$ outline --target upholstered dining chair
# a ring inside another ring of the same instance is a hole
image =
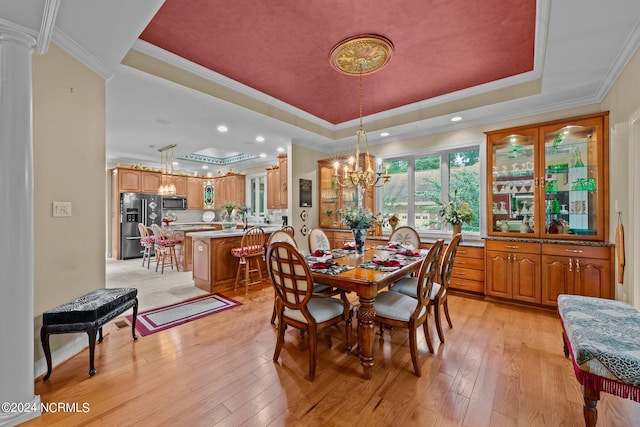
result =
[[[429,309],[433,306],[436,327],[439,339],[443,344],[445,341],[442,326],[442,319],[440,311],[441,305],[450,328],[453,327],[448,308],[447,296],[448,292],[448,287],[451,281],[451,275],[456,255],[462,236],[458,232],[448,245],[441,258],[437,282],[434,282],[428,303]],[[416,298],[416,278],[403,278],[394,284],[391,290],[397,292]]]
[[[310,231],[308,235],[308,239],[309,251],[313,252],[318,249],[330,250],[331,246],[328,238],[322,229],[315,228]]]
[[[162,264],[161,274],[163,274],[165,265],[168,261],[172,269],[175,261],[176,269],[179,272],[179,267],[175,249],[176,245],[176,241],[166,236],[163,230],[156,224],[152,224],[152,229],[154,236],[154,246],[156,261],[156,273],[158,270],[158,266]]]
[[[154,246],[155,240],[154,236],[150,233],[148,229],[143,223],[139,223],[138,226],[141,238],[141,244],[143,247],[143,257],[142,266],[144,267],[146,260],[148,269],[150,268],[151,254],[151,250]]]
[[[410,351],[415,375],[421,377],[421,370],[418,361],[417,338],[417,329],[422,325],[425,338],[430,352],[434,352],[428,329],[428,310],[429,296],[432,290],[434,280],[438,271],[438,262],[443,246],[443,239],[434,243],[422,262],[415,284],[417,299],[398,292],[386,291],[379,293],[376,298],[374,307],[376,312],[374,322],[394,328],[406,328],[409,332]],[[385,336],[381,333],[381,339]]]
[[[283,230],[277,230],[270,235],[268,240],[267,247],[268,247],[275,242],[286,242],[290,244],[295,248],[298,249],[296,241],[292,238],[290,234]],[[313,297],[329,297],[337,295],[341,292],[340,291],[327,285],[314,283],[313,290]],[[277,301],[274,300],[274,306],[270,323],[275,324],[277,313]]]
[[[263,278],[262,273],[261,262],[265,254],[265,245],[266,239],[264,231],[261,227],[253,227],[244,232],[241,242],[241,246],[231,250],[233,256],[239,259],[234,288],[236,291],[240,279],[240,275],[244,266],[245,295],[247,295],[249,286],[262,283]],[[250,282],[251,273],[258,273],[258,279],[253,282]],[[254,262],[254,268],[251,268],[251,262]]]
[[[289,234],[290,234],[291,237],[295,237],[295,231],[292,225],[286,225],[281,228],[281,231],[283,231]]]
[[[302,254],[298,252],[294,246],[286,242],[274,242],[268,246],[266,257],[267,267],[272,284],[277,296],[278,335],[273,360],[277,362],[284,344],[286,327],[290,326],[308,334],[309,348],[309,380],[313,382],[315,378],[317,351],[317,336],[319,329],[345,322],[346,348],[347,352],[351,352],[351,323],[353,311],[351,305],[343,292],[339,298],[312,298],[313,290],[313,282],[311,272]]]
[[[389,238],[389,242],[399,242],[405,245],[412,245],[417,251],[420,247],[420,237],[417,231],[413,228],[409,226],[402,226],[395,229],[391,234]]]

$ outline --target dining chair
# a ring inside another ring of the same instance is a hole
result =
[[[402,226],[397,228],[393,231],[389,237],[389,242],[399,242],[405,245],[412,245],[418,251],[420,247],[420,237],[417,231],[413,228],[409,226]]]
[[[451,276],[456,254],[462,237],[461,233],[456,234],[448,245],[442,256],[440,263],[438,281],[433,283],[431,294],[429,295],[428,308],[434,306],[434,314],[436,327],[440,341],[445,342],[442,326],[442,321],[440,311],[440,307],[442,306],[449,328],[453,327],[448,308],[447,294],[449,285],[451,281]],[[416,278],[403,278],[394,284],[391,290],[397,292],[416,298]]]
[[[441,239],[434,243],[422,262],[415,285],[416,299],[399,292],[385,291],[379,293],[375,300],[374,307],[376,312],[374,322],[394,328],[406,328],[409,332],[409,345],[415,376],[421,377],[421,370],[418,361],[417,338],[417,329],[422,325],[425,338],[430,352],[434,352],[428,329],[428,308],[429,298],[438,269],[438,262],[442,249],[444,241]],[[380,340],[385,336],[382,333]]]
[[[330,242],[326,234],[322,230],[318,228],[314,228],[309,232],[308,239],[309,251],[313,252],[318,249],[323,249],[330,250],[331,248]]]
[[[283,231],[289,234],[290,234],[291,237],[295,237],[295,231],[292,225],[286,225],[281,228],[281,231]]]
[[[157,223],[151,225],[154,236],[154,247],[156,259],[156,273],[161,262],[161,274],[163,274],[165,265],[167,261],[167,257],[172,270],[174,261],[176,266],[176,270],[179,271],[179,267],[175,248],[177,242],[167,236]]]
[[[237,289],[240,278],[240,274],[244,268],[245,294],[247,296],[249,286],[261,283],[263,279],[262,274],[261,262],[265,254],[265,242],[266,240],[264,230],[260,227],[253,227],[244,232],[241,242],[241,246],[232,249],[231,252],[233,256],[239,259],[234,287],[234,291]],[[258,279],[253,282],[250,282],[251,273],[258,273]],[[254,268],[250,268],[252,260],[254,263]]]
[[[148,269],[150,268],[151,254],[151,250],[154,246],[155,240],[154,236],[150,233],[147,227],[143,223],[139,223],[138,226],[141,238],[141,244],[143,247],[143,259],[142,266],[144,267],[146,260]]]
[[[267,267],[272,284],[277,296],[278,335],[273,360],[277,362],[284,344],[286,327],[290,326],[308,334],[309,348],[309,380],[313,381],[315,377],[317,353],[317,334],[320,329],[345,321],[346,349],[348,354],[351,350],[351,323],[353,311],[350,303],[343,292],[339,298],[313,298],[313,283],[311,271],[304,258],[292,244],[285,242],[274,242],[268,246],[266,257]]]
[[[277,230],[270,235],[268,240],[267,247],[268,247],[275,242],[286,242],[292,245],[294,248],[298,249],[296,241],[292,238],[290,234],[283,230]],[[339,293],[341,291],[328,285],[314,283],[313,290],[313,297],[329,297],[341,294]],[[274,325],[277,314],[277,301],[274,300],[274,306],[270,323]]]

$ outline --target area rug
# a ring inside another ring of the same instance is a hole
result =
[[[215,313],[243,305],[239,302],[216,293],[179,303],[142,312],[137,315],[136,328],[140,335],[145,336],[157,332],[207,316]],[[132,314],[125,317],[131,322],[132,320]]]

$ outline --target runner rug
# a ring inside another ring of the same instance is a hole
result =
[[[213,294],[179,303],[142,312],[137,315],[136,328],[141,335],[144,336],[157,332],[207,316],[215,313],[243,305],[239,302],[216,293]],[[125,317],[131,322],[132,320],[132,314]]]

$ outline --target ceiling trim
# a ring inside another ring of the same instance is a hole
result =
[[[60,0],[46,0],[44,8],[40,31],[38,35],[37,42],[36,53],[40,55],[45,54],[48,50],[51,41],[60,4]]]
[[[53,34],[53,41],[64,50],[76,59],[102,77],[108,80],[114,74],[114,70],[109,67],[92,55],[75,41],[56,27]]]
[[[195,153],[192,153],[184,156],[178,157],[178,159],[210,164],[221,166],[226,166],[228,165],[258,158],[258,156],[243,153],[223,158],[216,157],[203,155]]]
[[[640,22],[636,24],[636,25],[617,56],[615,61],[613,61],[610,68],[605,77],[602,81],[596,92],[596,97],[601,101],[606,95],[611,88],[613,84],[627,64],[637,50],[640,43]]]

